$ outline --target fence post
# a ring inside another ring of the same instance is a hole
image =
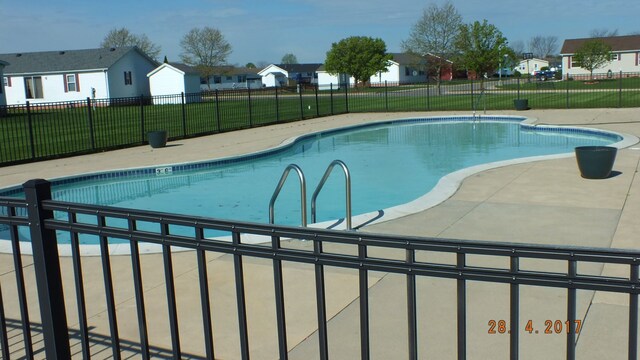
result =
[[[333,115],[334,115],[334,111],[333,96],[333,85],[334,84],[330,83],[330,114]]]
[[[87,103],[87,113],[88,117],[90,138],[91,148],[93,150],[95,150],[95,137],[93,124],[92,113],[92,107],[91,100],[88,96],[86,99]]]
[[[276,122],[279,122],[280,118],[279,117],[279,108],[278,91],[278,86],[274,86],[275,92],[276,111]]]
[[[35,146],[33,130],[32,118],[31,116],[30,103],[28,100],[26,103],[26,107],[28,124],[29,134],[31,149],[31,158],[34,159],[36,158],[35,153]]]
[[[623,89],[622,82],[622,78],[623,74],[621,69],[620,71],[619,76],[619,102],[618,107],[621,108],[622,106],[622,93]]]
[[[427,76],[427,85],[426,89],[427,93],[427,111],[430,111],[430,78],[428,74]]]
[[[65,307],[57,245],[56,232],[45,228],[45,219],[53,219],[53,211],[43,209],[42,201],[51,200],[51,183],[42,179],[36,179],[25,182],[23,186],[28,206],[28,217],[30,224],[30,231],[37,290],[41,316],[46,358],[51,359],[71,359]]]
[[[347,81],[345,83],[345,103],[346,113],[349,113],[349,106],[348,93],[349,81],[347,78]]]
[[[314,88],[315,92],[316,112],[316,117],[320,117],[319,107],[318,90],[319,85],[316,83]]]
[[[569,97],[569,82],[567,78],[566,85],[566,107],[568,110],[570,106]]]
[[[249,127],[253,127],[252,114],[251,94],[249,84],[248,86],[247,84],[248,105],[249,117]]]
[[[517,98],[519,101],[520,97],[520,77],[518,77],[517,80]]]
[[[471,108],[473,111],[474,107],[474,87],[473,80],[472,78],[470,82],[471,94]]]
[[[389,110],[388,105],[388,91],[387,80],[385,80],[384,86],[385,104],[385,111],[387,111]]]
[[[181,101],[182,119],[183,137],[185,138],[187,137],[186,122],[186,116],[185,97],[185,93],[183,92],[181,92]]]
[[[141,125],[141,142],[145,143],[145,131],[144,116],[144,112],[143,95],[141,94],[139,98],[140,113]]]
[[[303,120],[304,120],[304,116],[303,101],[302,91],[302,87],[299,83],[298,85],[297,83],[299,96],[300,114],[300,119]]]
[[[219,98],[218,89],[215,89],[215,96],[216,110],[217,124],[218,132],[220,132],[222,131],[221,126],[220,109],[219,104]]]

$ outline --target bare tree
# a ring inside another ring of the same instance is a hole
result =
[[[618,29],[610,30],[609,30],[605,28],[600,28],[602,29],[594,29],[590,31],[590,37],[595,38],[609,37],[618,36]]]
[[[555,36],[547,36],[537,35],[530,39],[529,44],[529,49],[537,58],[544,59],[555,54],[558,48],[558,38]]]
[[[182,61],[186,64],[196,67],[200,73],[207,81],[208,88],[210,88],[209,78],[214,74],[216,66],[221,66],[227,64],[227,58],[231,52],[231,45],[225,40],[223,35],[217,28],[205,27],[203,28],[193,28],[183,37],[180,43],[183,52],[180,56]]]
[[[115,28],[109,31],[99,46],[105,48],[109,48],[113,47],[115,48],[129,46],[136,46],[143,52],[153,59],[157,60],[161,50],[160,46],[153,43],[145,34],[138,35],[132,34],[127,28],[121,27],[123,28]]]
[[[452,2],[448,1],[439,6],[433,2],[423,11],[422,15],[413,26],[408,39],[402,42],[403,51],[415,54],[425,58],[430,55],[427,67],[435,73],[438,89],[440,92],[440,81],[443,69],[448,64],[448,60],[455,54],[454,43],[462,23],[462,18]]]
[[[511,48],[516,57],[522,57],[522,55],[525,51],[525,45],[523,41],[522,40],[518,40],[511,43]]]

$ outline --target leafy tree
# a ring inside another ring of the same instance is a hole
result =
[[[485,20],[483,22],[475,21],[474,23],[461,25],[459,34],[455,42],[455,47],[459,53],[458,63],[468,71],[472,71],[483,81],[483,75],[497,68],[506,54],[511,57],[515,57],[511,50],[507,45],[507,40],[499,29]]]
[[[281,60],[281,64],[298,64],[298,62],[297,58],[294,54],[290,53],[288,53],[284,55]]]
[[[256,65],[254,63],[250,62],[246,64],[245,67],[248,68],[255,69],[256,67]]]
[[[378,38],[374,38],[361,36],[353,36],[341,40],[337,43],[333,43],[331,48],[327,53],[325,64],[326,71],[331,74],[347,74],[354,77],[357,85],[360,82],[366,82],[373,75],[379,72],[387,70],[388,62],[392,59],[392,55],[386,53],[386,45],[384,41]]]
[[[555,36],[547,36],[537,35],[530,39],[529,43],[529,47],[530,51],[537,57],[543,59],[555,54],[558,47],[558,38]]]
[[[593,70],[601,67],[611,61],[611,46],[600,40],[594,39],[585,41],[576,51],[574,55],[574,61],[578,63],[580,67],[590,71],[590,79],[593,79]]]
[[[161,47],[153,43],[145,34],[139,35],[132,34],[127,28],[124,27],[120,28],[115,28],[109,31],[99,46],[105,48],[109,48],[113,47],[116,48],[128,46],[137,46],[139,49],[150,57],[156,60],[161,52]]]
[[[453,45],[462,22],[462,18],[455,7],[451,2],[447,1],[440,7],[436,4],[432,3],[424,10],[420,19],[414,24],[408,39],[402,42],[403,51],[416,54],[425,57],[430,54],[436,56],[430,58],[427,64],[427,71],[432,70],[436,75],[436,79],[439,92],[440,90],[441,77],[443,69],[454,54]]]
[[[231,52],[231,46],[225,39],[223,35],[217,28],[205,27],[203,28],[193,28],[183,37],[180,43],[183,52],[180,56],[183,62],[188,65],[196,67],[203,78],[207,79],[207,84],[210,89],[209,77],[215,74],[215,67],[226,64],[227,58]]]

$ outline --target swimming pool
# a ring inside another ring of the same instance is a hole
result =
[[[388,121],[306,135],[280,147],[245,156],[190,164],[170,165],[80,176],[52,181],[53,198],[60,200],[246,221],[267,222],[269,200],[286,165],[295,163],[305,172],[310,196],[330,162],[338,158],[347,164],[352,175],[353,215],[362,214],[354,227],[378,218],[389,219],[395,215],[420,210],[445,199],[453,193],[461,176],[492,166],[537,159],[541,156],[568,156],[577,145],[608,145],[623,140],[619,134],[589,129],[536,126],[525,123],[523,117],[484,117],[477,119],[466,117],[437,117]],[[345,217],[345,202],[344,177],[335,170],[318,198],[318,221],[331,221]],[[275,222],[279,224],[300,225],[299,183],[293,175],[289,177],[275,206]],[[12,189],[3,193],[20,196],[20,189]],[[427,194],[440,183],[438,194]]]

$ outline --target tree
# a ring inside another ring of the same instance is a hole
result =
[[[123,28],[115,28],[109,31],[99,46],[105,48],[116,48],[130,46],[136,46],[143,52],[156,61],[161,51],[161,47],[153,43],[149,39],[145,34],[139,35],[132,34],[127,28],[121,27]]]
[[[387,70],[388,62],[392,59],[392,55],[386,53],[386,45],[383,39],[360,36],[353,36],[341,40],[337,43],[333,43],[331,48],[327,53],[325,64],[326,71],[331,74],[347,74],[354,77],[356,84],[360,82],[365,82],[374,74]]]
[[[459,34],[455,42],[455,47],[459,53],[458,63],[469,71],[473,71],[481,80],[481,86],[483,86],[483,75],[497,68],[505,55],[514,56],[507,44],[507,40],[499,29],[485,20],[483,22],[475,21],[474,23],[461,25]]]
[[[611,46],[605,43],[603,40],[593,39],[584,42],[576,51],[574,55],[574,61],[579,64],[579,66],[590,71],[590,79],[593,79],[593,70],[601,67],[611,61]]]
[[[250,62],[245,65],[246,68],[255,69],[256,67],[256,65],[254,63]]]
[[[281,60],[281,64],[298,64],[298,62],[297,58],[294,54],[290,53],[288,53],[284,55]]]
[[[558,38],[555,36],[547,36],[537,35],[530,39],[529,44],[529,50],[533,53],[535,57],[543,59],[555,54],[558,47]]]
[[[200,73],[207,81],[207,84],[210,89],[209,77],[215,74],[215,67],[226,64],[227,58],[231,52],[231,45],[225,40],[223,35],[217,28],[205,27],[203,28],[193,28],[183,37],[180,43],[183,52],[180,56],[183,62],[188,65],[196,67]]]
[[[420,19],[414,24],[408,39],[402,42],[403,51],[416,54],[426,58],[430,54],[435,56],[431,56],[427,62],[427,71],[432,70],[436,75],[436,79],[439,92],[443,68],[448,64],[448,60],[454,55],[453,45],[458,33],[462,21],[462,17],[452,3],[447,1],[440,7],[436,4],[432,3],[424,10]]]
[[[610,30],[606,29],[602,28],[604,29],[594,29],[590,31],[590,37],[595,38],[609,37],[618,36],[618,29]]]

